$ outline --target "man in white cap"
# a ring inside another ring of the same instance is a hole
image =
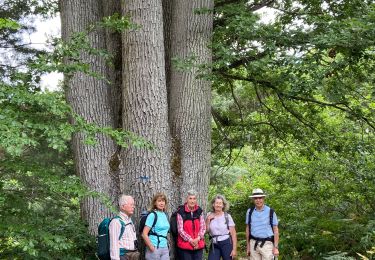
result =
[[[248,209],[246,215],[246,228],[247,250],[247,254],[251,260],[272,260],[274,256],[279,256],[278,244],[279,240],[278,223],[277,217],[273,209],[265,205],[265,199],[266,195],[262,189],[256,188],[253,192],[250,198],[252,198],[255,205],[255,207]]]

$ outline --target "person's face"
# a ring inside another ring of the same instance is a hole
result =
[[[121,208],[124,213],[129,216],[133,215],[135,207],[134,199],[130,198],[132,199],[128,199],[127,204],[123,204]]]
[[[197,200],[196,196],[190,195],[192,196],[188,196],[187,199],[187,203],[188,207],[192,208],[195,207],[196,203],[197,205]]]
[[[253,201],[256,207],[258,208],[262,208],[264,204],[264,201],[265,197],[255,197],[257,198],[253,198]]]
[[[216,199],[213,206],[214,206],[215,212],[219,212],[223,211],[224,205],[223,200],[219,199]]]
[[[159,209],[157,210],[163,211],[165,208],[165,200],[161,198],[158,198],[155,203],[156,209]]]

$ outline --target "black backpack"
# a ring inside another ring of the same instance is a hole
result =
[[[141,214],[139,225],[139,234],[142,235],[148,215],[150,214],[154,214],[154,220],[152,225],[150,228],[148,235],[152,235],[157,236],[158,240],[158,243],[157,248],[159,248],[160,241],[160,237],[167,238],[166,236],[160,235],[155,232],[154,228],[157,222],[158,217],[156,212],[153,210],[151,211],[143,211]]]
[[[138,230],[140,235],[142,235],[146,220],[149,214],[151,214],[151,213],[155,215],[154,218],[154,219],[151,229],[150,227],[150,232],[155,225],[156,225],[157,219],[157,215],[155,211],[144,211],[141,213],[139,225],[139,230]]]
[[[177,214],[180,209],[180,208],[184,208],[184,205],[180,205],[177,210],[172,213],[170,219],[170,232],[173,238],[176,239],[178,234],[177,223]]]

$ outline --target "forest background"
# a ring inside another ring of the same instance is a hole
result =
[[[280,223],[280,259],[375,259],[375,157],[374,152],[375,108],[374,72],[375,4],[371,1],[271,1],[245,1],[221,0],[214,3],[214,8],[196,8],[193,12],[194,16],[212,15],[213,29],[208,46],[212,53],[212,59],[204,63],[193,55],[179,59],[172,59],[172,66],[184,72],[195,71],[194,77],[210,83],[211,145],[208,194],[202,190],[201,204],[206,206],[209,198],[218,193],[224,194],[231,203],[230,212],[234,218],[239,236],[239,254],[245,254],[244,222],[246,209],[250,206],[249,196],[253,187],[261,187],[269,194],[267,201],[277,212]],[[81,259],[95,259],[95,233],[92,227],[108,212],[115,212],[112,196],[91,186],[77,168],[76,133],[85,133],[79,139],[94,150],[101,147],[99,133],[108,136],[125,149],[157,150],[152,140],[117,127],[103,127],[97,122],[92,122],[77,112],[69,101],[69,82],[62,83],[59,90],[51,92],[41,88],[41,76],[50,72],[60,72],[71,78],[80,73],[96,80],[112,81],[95,70],[82,53],[87,53],[105,60],[106,65],[114,61],[109,50],[93,46],[90,34],[102,30],[124,33],[128,30],[142,31],[129,17],[116,14],[104,16],[94,24],[63,39],[55,38],[50,40],[51,51],[36,49],[24,37],[35,30],[35,18],[47,19],[59,14],[64,6],[56,1],[29,1],[5,0],[0,2],[0,49],[2,57],[0,64],[1,77],[0,86],[0,259]],[[94,198],[107,206],[108,211],[94,218],[86,212],[87,198]],[[275,16],[268,24],[261,21],[261,12],[267,7]],[[142,187],[153,181],[140,174],[138,186]],[[151,193],[144,197],[145,202],[150,199]]]

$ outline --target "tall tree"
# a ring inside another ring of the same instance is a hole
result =
[[[84,143],[85,136],[83,132],[74,134],[73,141],[73,147],[76,169],[84,184],[93,190],[106,194],[111,200],[115,201],[119,193],[118,184],[118,175],[117,168],[111,163],[116,156],[117,146],[111,138],[102,134],[96,135],[97,141],[95,146]],[[101,127],[117,127],[115,105],[119,104],[114,101],[113,88],[109,85],[105,79],[99,79],[82,72],[78,72],[71,76],[66,77],[66,99],[71,106],[74,112],[90,123],[94,123]],[[60,1],[62,32],[62,38],[67,42],[75,32],[85,32],[91,27],[103,19],[103,4],[99,1],[81,1],[66,0]],[[81,209],[83,217],[88,223],[90,232],[95,234],[97,225],[104,216],[112,213],[102,204],[98,198],[87,197],[83,202]],[[106,62],[103,57],[83,51],[81,55],[82,62],[90,64],[92,71],[102,76],[106,76],[108,71]],[[98,28],[89,31],[88,37],[91,47],[97,49],[106,49],[106,35],[103,29]],[[74,61],[66,59],[66,65]]]
[[[154,191],[163,191],[170,195],[174,192],[171,183],[172,172],[170,165],[170,153],[171,143],[168,122],[168,109],[165,71],[162,4],[161,0],[151,2],[134,0],[125,2],[122,8],[124,15],[130,16],[131,22],[136,24],[138,28],[124,32],[123,37],[123,127],[149,140],[155,145],[155,149],[139,149],[132,147],[123,151],[123,172],[121,185],[124,192],[134,195],[137,203],[142,207],[147,206]]]
[[[180,69],[172,64],[168,71],[170,72],[169,93],[169,120],[173,143],[173,162],[174,180],[177,185],[180,198],[189,188],[194,187],[201,192],[202,197],[200,202],[204,207],[208,184],[211,158],[211,91],[211,83],[202,77],[204,72],[198,69],[211,63],[211,52],[208,47],[211,42],[211,36],[213,28],[212,19],[213,1],[208,0],[200,1],[191,1],[177,0],[172,2],[171,27],[169,37],[170,44],[169,55],[174,61],[185,60],[193,60],[195,65],[188,70]]]
[[[138,210],[146,208],[153,194],[158,191],[164,191],[171,200],[171,208],[182,202],[185,192],[194,186],[200,194],[200,202],[204,207],[207,194],[210,165],[210,82],[199,77],[198,65],[209,63],[211,59],[209,45],[212,32],[212,0],[200,1],[163,1],[151,1],[133,0],[123,2],[121,7],[122,15],[128,17],[135,27],[122,33],[120,47],[118,34],[96,30],[90,31],[89,40],[92,47],[98,49],[107,49],[115,58],[115,66],[109,69],[103,59],[82,51],[83,61],[91,65],[91,70],[97,74],[104,75],[111,80],[111,84],[80,73],[66,79],[66,95],[75,112],[88,121],[103,126],[121,127],[149,140],[153,145],[153,149],[139,148],[132,144],[124,150],[118,147],[107,137],[98,134],[98,144],[94,147],[87,146],[82,141],[85,135],[77,134],[74,138],[74,145],[76,168],[82,179],[90,188],[108,195],[113,199],[115,195],[122,192],[135,196]],[[64,0],[60,2],[63,38],[67,42],[74,33],[86,30],[89,26],[100,22],[104,16],[113,15],[118,10],[105,1],[89,1],[83,2]],[[82,208],[84,218],[88,220],[91,232],[95,234],[95,229],[99,219],[109,213],[98,201],[88,198]],[[173,65],[172,58],[177,60],[194,59],[195,65],[189,70],[180,71]],[[121,83],[121,101],[118,90]],[[123,107],[119,116],[119,103]],[[120,48],[123,57],[118,56]],[[73,62],[66,59],[66,64]]]

